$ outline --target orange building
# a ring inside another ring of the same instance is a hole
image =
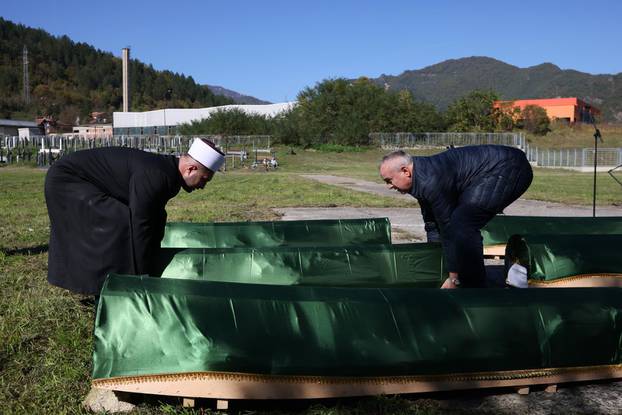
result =
[[[549,118],[552,119],[564,120],[570,123],[581,122],[591,123],[595,116],[600,115],[600,110],[585,102],[577,98],[553,98],[551,99],[535,99],[508,101],[496,101],[493,107],[506,109],[511,108],[518,108],[522,110],[528,105],[536,105],[544,108]]]

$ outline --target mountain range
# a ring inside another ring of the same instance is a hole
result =
[[[452,101],[465,95],[474,89],[493,90],[504,100],[566,97],[578,97],[602,110],[602,121],[622,122],[622,73],[594,75],[569,69],[563,70],[550,62],[526,68],[520,68],[489,57],[469,57],[448,60],[417,70],[408,70],[396,76],[382,75],[372,80],[387,89],[397,91],[407,89],[417,99],[434,104],[440,109],[446,108]]]

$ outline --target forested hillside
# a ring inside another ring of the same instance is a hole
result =
[[[474,90],[494,90],[502,99],[509,100],[536,98],[575,97],[583,99],[601,109],[603,113],[603,120],[622,122],[622,73],[614,74],[593,75],[573,70],[563,70],[552,64],[548,63],[526,68],[520,68],[488,57],[472,57],[449,60],[417,70],[408,70],[397,76],[383,75],[373,81],[394,91],[409,90],[415,98],[434,104],[441,110],[445,109],[450,103]]]
[[[78,116],[84,119],[92,111],[112,112],[121,110],[122,100],[122,60],[110,53],[99,50],[85,43],[76,43],[66,36],[56,37],[42,30],[29,28],[0,18],[0,118],[31,119],[38,115],[50,115],[59,119],[61,123],[73,124]],[[157,71],[151,66],[132,59],[130,73],[131,111],[142,111],[168,107],[203,107],[230,104],[232,100],[223,96],[215,95],[208,87],[197,84],[191,77],[167,71]],[[23,98],[22,52],[25,44],[28,51],[31,104],[25,105]]]
[[[270,104],[271,102],[259,99],[252,96],[241,94],[235,91],[224,88],[220,86],[207,85],[211,91],[219,95],[225,96],[233,100],[237,104],[244,104],[255,105]]]

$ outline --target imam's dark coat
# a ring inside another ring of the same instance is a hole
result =
[[[429,240],[438,240],[439,231],[449,272],[464,273],[460,256],[464,255],[461,246],[481,246],[481,235],[479,231],[486,223],[525,192],[532,180],[532,169],[524,153],[520,149],[504,146],[490,145],[459,147],[430,157],[413,157],[413,185],[411,193],[419,202]]]
[[[178,159],[173,156],[164,156],[127,148],[98,148],[74,153],[63,157],[49,169],[45,182],[45,195],[51,227],[48,266],[48,282],[78,293],[98,294],[108,273],[149,274],[153,256],[157,251],[164,232],[166,217],[165,205],[181,188],[182,178],[178,170]]]

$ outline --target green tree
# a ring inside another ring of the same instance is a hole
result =
[[[305,88],[298,96],[297,106],[277,120],[274,132],[277,139],[285,144],[308,146],[323,144],[334,144],[354,146],[369,144],[369,132],[436,131],[443,126],[442,118],[433,106],[416,102],[408,91],[398,93],[386,91],[366,78],[362,78],[352,81],[340,78],[321,81],[312,88]]]
[[[545,109],[536,105],[526,105],[521,112],[522,128],[533,134],[540,135],[546,135],[550,130],[550,120],[548,117]]]
[[[189,124],[185,124],[180,127],[180,133],[185,135],[202,134],[244,135],[270,135],[272,127],[271,122],[266,116],[255,114],[248,114],[242,110],[233,107],[233,109],[221,110],[211,113],[210,117],[199,121],[195,121]]]
[[[457,131],[461,132],[472,131],[484,131],[488,132],[495,131],[496,127],[495,117],[494,102],[498,100],[498,95],[492,91],[475,90],[463,97],[456,100],[447,109],[446,115],[449,131]]]
[[[493,109],[493,115],[495,127],[495,131],[511,131],[517,126],[517,122],[520,118],[520,109],[517,107],[515,107],[513,101],[500,101]]]

